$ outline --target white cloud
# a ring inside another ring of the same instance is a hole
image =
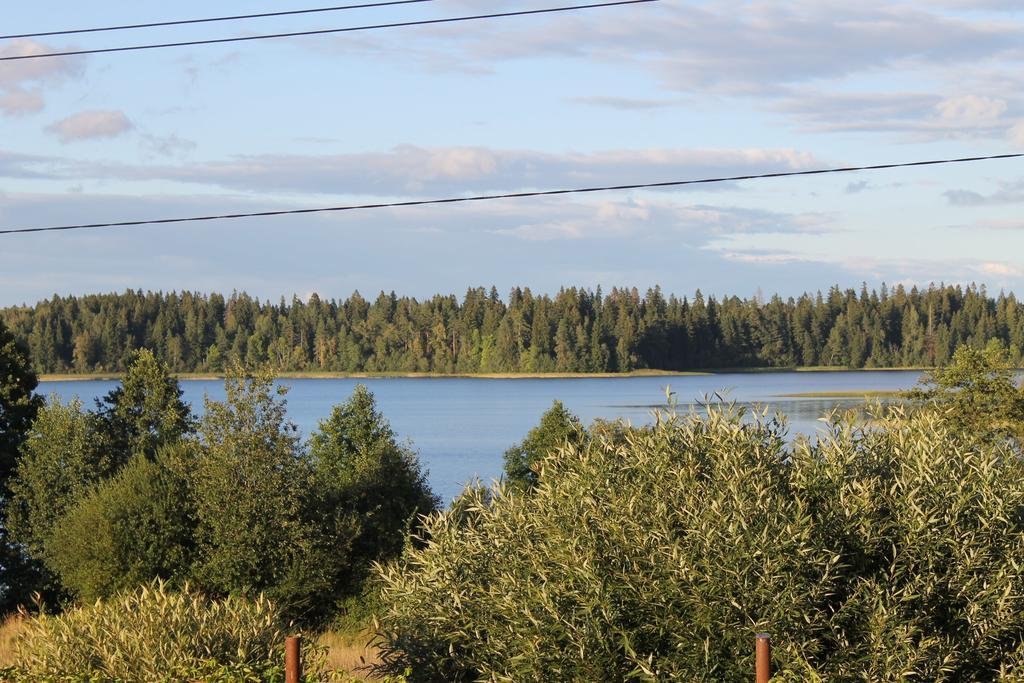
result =
[[[658,79],[669,97],[630,98],[614,93],[572,99],[579,104],[626,109],[651,109],[684,97],[704,102],[709,94],[784,113],[797,126],[811,130],[898,133],[928,140],[961,137],[1003,138],[1009,126],[1002,118],[1024,116],[1024,89],[1012,85],[1024,70],[1024,50],[1020,38],[1024,25],[1020,14],[959,13],[958,8],[990,8],[1013,5],[1013,1],[948,0],[944,3],[926,1],[846,0],[752,0],[741,3],[678,0],[648,5],[615,8],[524,22],[493,22],[469,32],[446,27],[418,30],[414,42],[383,34],[327,41],[337,49],[399,60],[416,68],[465,70],[467,63],[484,72],[511,60],[572,59],[642,70]],[[887,92],[879,92],[879,82],[894,83]]]
[[[985,262],[978,265],[978,270],[986,275],[1006,277],[1019,277],[1024,276],[1024,271],[1017,267],[1003,262]]]
[[[734,251],[727,250],[718,253],[726,260],[746,264],[769,264],[778,265],[809,261],[807,257],[793,252],[781,250],[760,250]]]
[[[47,59],[32,59],[0,62],[0,113],[10,116],[31,114],[42,110],[45,105],[43,93],[46,88],[81,73],[83,62],[79,56]],[[37,41],[21,39],[12,41],[0,46],[0,57],[11,57],[45,53],[52,51],[50,47]]]
[[[177,166],[94,166],[74,170],[95,177],[170,180],[261,192],[272,191],[349,195],[401,196],[406,195],[447,195],[468,192],[513,191],[611,184],[657,182],[739,174],[807,169],[821,163],[813,155],[793,149],[670,149],[611,150],[588,153],[553,153],[530,150],[509,150],[480,147],[421,147],[404,144],[389,151],[334,155],[274,155],[242,156],[223,161]]]
[[[675,100],[625,97],[615,96],[585,96],[571,98],[570,101],[581,104],[592,106],[630,111],[635,110],[645,110],[656,109],[674,106],[679,102]]]
[[[685,180],[818,168],[825,163],[811,154],[792,149],[681,149],[668,148],[556,153],[533,150],[513,150],[478,147],[422,147],[402,145],[389,151],[330,155],[272,154],[234,157],[220,161],[180,164],[133,164],[83,161],[57,157],[0,154],[0,177],[35,177],[56,180],[82,180],[169,181],[265,194],[273,192],[312,195],[401,197],[458,195],[468,193],[509,192]],[[79,125],[79,114],[53,131],[66,136],[114,132],[131,123],[114,112]],[[142,136],[143,148],[159,152],[158,142],[170,143],[167,152],[188,152],[191,148],[189,141]],[[722,183],[691,186],[706,191],[736,189],[736,184]]]
[[[391,49],[394,57],[412,49],[419,60],[426,44],[453,64],[467,62],[479,65],[513,59],[564,56],[645,64],[653,67],[672,87],[691,94],[695,90],[738,93],[771,92],[783,85],[883,68],[906,68],[910,65],[956,64],[1010,53],[1019,47],[1020,23],[1010,16],[998,20],[951,14],[924,0],[895,3],[882,0],[793,0],[783,3],[768,0],[754,0],[743,3],[680,1],[608,9],[527,22],[495,22],[470,32],[448,27],[421,30],[416,44],[383,34],[364,36],[357,46],[348,38],[330,41],[340,49]]]
[[[655,201],[586,202],[563,198],[468,204],[451,211],[433,205],[376,211],[182,224],[174,228],[164,227],[69,232],[56,239],[28,235],[10,239],[0,251],[0,303],[32,302],[50,294],[134,288],[218,291],[245,290],[275,299],[282,293],[317,291],[324,296],[394,289],[428,297],[439,291],[464,291],[467,284],[496,284],[502,291],[519,284],[550,291],[576,281],[582,272],[596,274],[584,284],[652,286],[660,282],[666,290],[743,291],[754,289],[748,280],[737,286],[735,272],[717,254],[694,247],[708,239],[692,214],[688,222],[666,223],[676,210],[708,215],[709,208],[672,204],[659,195]],[[73,195],[60,192],[40,195],[9,194],[0,205],[2,227],[30,227],[94,221],[125,220],[292,208],[293,204],[271,201],[265,197],[177,196],[162,192],[148,196],[85,194]],[[589,230],[584,238],[547,240],[541,244],[524,234],[497,234],[492,231],[562,221]],[[796,267],[772,269],[773,274],[798,286],[832,276],[830,272],[812,278]],[[772,229],[791,221],[780,213]],[[722,218],[714,230],[720,233],[730,228]],[[762,280],[766,289],[775,289],[774,280]],[[722,215],[733,213],[728,207],[719,207]],[[197,252],[197,240],[209,246]],[[750,220],[739,214],[737,224]],[[443,230],[416,230],[440,226]]]
[[[66,143],[90,139],[117,137],[135,127],[125,114],[120,111],[98,110],[80,112],[47,126],[46,130],[58,136],[62,143]]]
[[[142,135],[140,143],[143,149],[148,152],[161,156],[168,157],[184,157],[196,149],[197,145],[194,141],[182,138],[176,134],[172,134],[165,136],[160,136],[146,133]]]
[[[977,230],[1006,231],[1014,232],[1024,230],[1024,220],[1017,218],[984,218],[975,221],[969,224],[954,225],[950,228],[970,231]]]
[[[519,216],[509,224],[491,229],[493,233],[534,241],[595,238],[603,239],[623,237],[666,237],[692,245],[703,245],[714,239],[725,236],[796,233],[818,234],[832,230],[831,218],[817,214],[791,214],[728,206],[690,205],[665,200],[627,199],[595,203],[549,203],[530,209],[523,207],[517,210]],[[481,219],[488,220],[486,212]]]
[[[1024,203],[1024,180],[1015,182],[1000,182],[998,190],[988,195],[984,195],[973,190],[959,189],[946,191],[944,195],[951,205],[965,207],[988,206],[1006,204]]]
[[[42,95],[37,92],[24,90],[19,87],[12,87],[0,92],[0,111],[10,116],[16,116],[34,113],[42,110],[45,105]]]
[[[49,158],[0,150],[0,177],[11,178],[25,178],[48,179],[53,178],[52,172],[46,167],[53,161]]]
[[[960,125],[967,125],[988,124],[1000,118],[1007,111],[1007,102],[1003,99],[974,95],[963,95],[944,99],[935,106],[941,119]]]
[[[771,108],[786,115],[804,131],[818,133],[847,132],[894,133],[912,141],[958,138],[1003,138],[1010,129],[1014,120],[1009,116],[1018,111],[1024,111],[1024,102],[1019,99],[1012,104],[1006,99],[981,95],[953,95],[945,97],[937,93],[915,92],[882,92],[838,93],[805,89],[797,89],[772,104]]]

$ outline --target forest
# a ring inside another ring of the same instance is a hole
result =
[[[425,300],[381,292],[372,302],[356,292],[344,300],[282,298],[277,304],[237,292],[232,295],[141,291],[80,296],[55,296],[32,305],[0,309],[0,318],[29,351],[36,370],[43,373],[123,372],[136,349],[149,348],[175,372],[220,372],[235,360],[250,367],[269,364],[283,372],[519,373],[574,372],[626,372],[645,369],[678,371],[721,368],[823,366],[870,368],[941,366],[959,345],[978,347],[995,338],[1010,348],[1011,360],[1019,364],[1024,338],[1024,310],[1013,294],[990,295],[983,286],[886,287],[830,290],[796,297],[706,297],[698,290],[691,298],[665,294],[657,286],[642,294],[635,288],[596,289],[564,288],[552,296],[516,287],[503,299],[495,288],[470,288],[460,301],[455,295],[437,295]]]

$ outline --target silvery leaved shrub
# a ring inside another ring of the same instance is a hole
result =
[[[251,598],[233,597],[213,601],[186,586],[173,592],[159,581],[117,597],[68,610],[59,615],[28,618],[14,648],[17,668],[0,673],[4,680],[41,681],[259,681],[283,680],[284,644],[288,629],[275,605],[263,596]],[[304,654],[312,681],[321,668],[324,653],[312,647]]]
[[[817,440],[800,439],[788,446],[781,421],[727,407],[709,409],[708,416],[663,414],[653,426],[597,430],[583,445],[568,444],[543,459],[534,491],[470,488],[449,510],[429,518],[422,545],[411,545],[399,561],[378,567],[384,606],[378,620],[386,665],[396,671],[409,667],[417,680],[493,681],[750,680],[755,632],[770,632],[778,681],[1010,680],[1024,672],[1024,470],[1019,453],[953,429],[940,411],[876,407],[867,421],[834,418]]]

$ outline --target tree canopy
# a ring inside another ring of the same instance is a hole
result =
[[[566,409],[561,401],[555,400],[550,408],[541,416],[539,424],[530,430],[522,442],[513,446],[504,453],[504,480],[511,489],[526,491],[536,486],[539,474],[539,465],[544,458],[566,445],[580,446],[587,435],[580,419]]]
[[[372,563],[397,557],[409,536],[438,505],[412,448],[400,443],[363,385],[325,419],[307,446],[287,417],[285,392],[268,369],[251,373],[234,366],[225,381],[226,399],[206,401],[203,417],[195,423],[174,378],[151,353],[137,354],[122,384],[89,412],[76,400],[47,402],[32,426],[11,488],[10,529],[40,573],[38,585],[60,600],[67,594],[81,600],[104,598],[158,578],[177,586],[190,582],[212,595],[269,595],[291,616],[310,625],[331,618],[362,593]]]
[[[15,468],[21,446],[42,403],[42,398],[34,394],[38,381],[26,348],[0,319],[0,498],[6,498],[9,479]]]
[[[984,438],[1011,438],[1024,445],[1024,389],[1017,382],[1015,368],[1008,350],[994,339],[983,350],[966,346],[956,350],[949,364],[926,373],[919,386],[910,392],[910,397],[918,401],[933,405],[943,411],[949,424],[967,433]]]
[[[382,292],[370,300],[356,292],[343,301],[319,298],[261,301],[245,294],[156,293],[139,291],[46,299],[33,306],[0,309],[0,317],[30,352],[37,370],[45,372],[107,372],[127,369],[136,349],[148,348],[174,372],[222,372],[233,360],[254,368],[266,363],[287,371],[480,373],[535,372],[618,372],[646,369],[677,370],[755,366],[930,367],[946,364],[960,344],[980,348],[994,338],[1011,348],[1011,362],[1020,363],[1024,340],[1024,305],[1011,294],[990,295],[984,288],[936,285],[925,288],[883,287],[877,290],[833,288],[792,298],[709,296],[698,291],[686,297],[665,294],[659,289],[614,288],[608,292],[571,287],[547,296],[516,286],[503,299],[495,288],[472,288],[461,297],[441,295],[420,299]]]
[[[43,400],[34,393],[38,382],[25,346],[18,341],[0,318],[0,613],[7,611],[25,598],[30,587],[38,581],[37,572],[25,556],[23,550],[10,539],[8,516],[11,478],[16,469],[22,447]]]
[[[194,430],[195,422],[189,405],[182,400],[182,390],[166,364],[157,359],[149,349],[142,349],[133,353],[127,371],[118,386],[97,403],[95,414],[100,423],[97,430],[104,440],[102,448],[127,455],[142,455],[152,460],[161,446],[172,444]]]

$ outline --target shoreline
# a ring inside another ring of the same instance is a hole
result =
[[[282,372],[277,375],[278,379],[432,379],[487,379],[504,380],[527,379],[609,379],[614,378],[711,376],[727,374],[771,374],[813,372],[848,373],[863,372],[923,372],[933,369],[924,367],[868,368],[848,368],[821,366],[816,367],[756,368],[720,368],[704,370],[684,371],[643,370],[621,373],[453,373],[379,372]],[[123,373],[48,373],[39,375],[39,382],[54,382],[117,381],[123,377]],[[225,378],[223,373],[173,373],[176,378],[183,381],[216,381]]]
[[[644,370],[626,373],[449,373],[385,372],[283,372],[275,374],[277,379],[393,379],[398,378],[411,379],[550,379],[609,378],[646,377],[710,376],[717,373],[698,371],[671,371]],[[123,373],[68,373],[64,374],[39,374],[39,382],[68,381],[114,381],[122,379]],[[175,378],[184,381],[206,380],[211,381],[222,380],[226,376],[222,373],[172,373]]]

